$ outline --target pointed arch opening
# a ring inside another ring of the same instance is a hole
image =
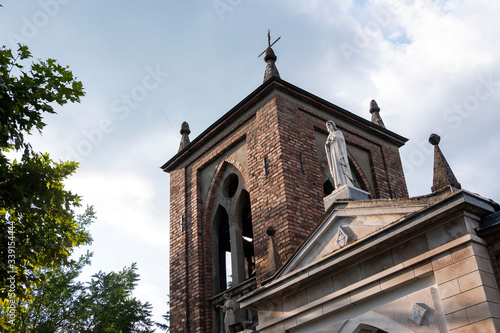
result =
[[[371,325],[365,324],[361,324],[352,332],[355,333],[388,333],[387,331],[383,330]]]
[[[365,179],[366,179],[362,173],[361,169],[357,164],[353,157],[348,153],[349,164],[353,178],[353,182],[355,187],[370,193],[369,186]],[[324,198],[325,197],[331,194],[335,189],[333,177],[332,177],[325,157],[323,164],[324,168],[323,187]]]
[[[214,191],[213,195],[214,199],[211,205],[213,214],[211,219],[212,231],[212,262],[213,294],[216,295],[240,284],[255,276],[255,263],[253,225],[252,220],[250,196],[246,189],[244,179],[240,171],[232,164],[225,162],[218,174],[213,187]]]

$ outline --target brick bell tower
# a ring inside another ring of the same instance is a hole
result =
[[[282,80],[275,65],[276,58],[270,40],[263,59],[267,62],[264,83],[192,141],[189,140],[189,126],[184,122],[181,131],[182,137],[179,152],[163,165],[162,169],[170,174],[170,323],[172,332],[224,332],[223,296],[226,292],[234,301],[261,286],[266,279],[272,276],[310,234],[324,214],[323,198],[335,189],[328,169],[324,146],[328,133],[324,123],[333,119],[344,135],[355,186],[370,193],[371,198],[407,198],[408,194],[398,150],[408,139],[386,129],[380,117],[378,105],[373,100],[370,106],[372,121],[367,120]],[[251,327],[259,321],[255,312],[239,310],[236,315],[237,327]]]

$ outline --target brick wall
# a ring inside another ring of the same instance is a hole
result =
[[[187,236],[182,225],[183,216],[185,216],[185,173],[183,168],[170,173],[170,312],[171,316],[170,323],[171,327],[175,327],[175,332],[187,332],[187,305],[186,262],[187,264],[185,241]]]

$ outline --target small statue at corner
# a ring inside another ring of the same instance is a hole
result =
[[[223,305],[217,305],[217,308],[221,309],[224,313],[224,321],[225,333],[231,333],[230,326],[236,323],[236,314],[238,307],[236,303],[230,298],[229,294],[225,293],[223,296],[225,301]]]
[[[335,188],[344,185],[354,187],[354,183],[349,164],[345,140],[343,134],[337,127],[334,121],[330,120],[325,124],[329,132],[329,135],[326,141],[325,147],[329,168],[335,184]]]

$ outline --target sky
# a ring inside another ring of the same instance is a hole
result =
[[[381,110],[380,114],[387,128],[409,139],[400,151],[410,196],[429,194],[432,183],[433,147],[427,142],[431,132],[441,135],[440,147],[463,188],[499,202],[500,194],[498,144],[500,140],[500,4],[497,0],[410,0],[267,1],[257,0],[159,1],[135,1],[13,0],[0,2],[0,44],[15,50],[17,43],[27,44],[35,59],[53,58],[70,68],[85,87],[86,95],[79,103],[56,108],[58,114],[44,117],[47,124],[42,135],[34,134],[30,139],[35,149],[50,153],[54,160],[74,160],[80,163],[79,169],[66,183],[67,188],[82,196],[86,205],[94,205],[98,220],[89,228],[95,242],[87,248],[95,253],[91,265],[81,274],[84,280],[99,271],[118,271],[136,261],[141,279],[134,295],[154,306],[154,319],[159,321],[167,309],[169,241],[169,175],[159,168],[177,152],[181,137],[179,132],[182,121],[190,123],[192,140],[260,85],[264,77],[265,62],[257,56],[267,47],[267,30],[271,30],[272,39],[281,38],[273,47],[278,59],[276,63],[282,79],[367,119],[370,101],[375,98]]]

